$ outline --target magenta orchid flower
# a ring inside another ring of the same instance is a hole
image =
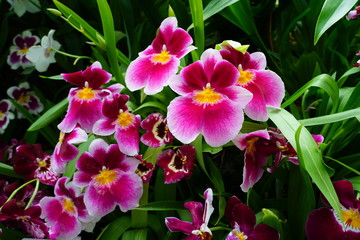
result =
[[[173,77],[170,82],[171,89],[180,95],[170,102],[167,119],[170,132],[179,140],[186,144],[192,142],[199,134],[203,135],[205,140],[210,146],[215,147],[223,145],[233,139],[238,133],[242,126],[244,118],[243,109],[251,99],[252,95],[249,91],[235,84],[239,76],[238,70],[230,63],[222,58],[219,52],[212,49],[208,49],[201,55],[201,60],[193,63],[184,68],[179,75]]]
[[[347,20],[357,20],[355,19],[359,18],[360,14],[360,6],[357,6],[356,8],[348,13],[346,17]]]
[[[102,139],[96,139],[89,145],[89,152],[85,152],[79,159],[76,164],[78,171],[74,175],[74,184],[83,187],[87,187],[85,191],[84,201],[90,215],[97,217],[102,217],[115,209],[117,204],[121,211],[125,212],[138,206],[140,198],[142,194],[142,180],[135,172],[138,166],[139,162],[136,158],[127,157],[119,150],[118,145],[113,144],[109,145]]]
[[[168,145],[172,143],[172,141],[174,138],[170,131],[169,131],[167,123],[167,119],[163,117],[160,113],[152,113],[144,119],[141,123],[141,128],[142,128],[146,130],[146,132],[141,136],[140,141],[146,145],[155,148],[157,148],[164,144]]]
[[[37,239],[43,239],[48,237],[48,229],[44,222],[40,218],[41,213],[41,209],[39,205],[33,205],[26,209],[18,205],[16,199],[12,199],[1,207],[0,216],[0,222],[4,225],[9,228],[18,228],[20,227],[23,231],[28,233]]]
[[[45,219],[48,227],[49,227],[49,237],[52,239],[72,239],[79,235],[83,228],[82,223],[90,222],[93,218],[89,215],[84,203],[84,194],[81,193],[81,188],[74,186],[72,182],[67,182],[69,178],[65,177],[61,177],[57,182],[54,189],[55,195],[54,197],[45,197],[39,202],[42,209],[41,217]]]
[[[150,46],[143,51],[139,53],[139,57],[132,62],[130,64],[127,70],[125,78],[126,85],[131,92],[143,88],[145,93],[149,95],[152,95],[162,91],[163,87],[166,86],[169,78],[177,73],[180,63],[180,59],[196,47],[190,46],[193,41],[190,35],[184,30],[177,27],[177,19],[174,17],[167,17],[161,24],[157,35]]]
[[[297,154],[295,150],[285,137],[276,129],[272,131],[264,129],[245,134],[241,133],[233,139],[233,142],[240,150],[245,151],[243,177],[243,182],[241,186],[242,191],[247,192],[256,182],[260,180],[268,164],[268,158],[272,155],[276,155],[272,166],[266,169],[268,172],[273,173],[278,167],[281,161],[285,159],[295,164],[299,164]],[[320,143],[325,139],[320,135],[313,135],[314,140],[318,143]]]
[[[13,99],[31,113],[33,114],[37,114],[43,111],[43,105],[40,101],[38,97],[30,90],[30,85],[26,82],[22,82],[24,83],[19,84],[19,86],[13,86],[6,90],[9,97]],[[19,119],[20,117],[21,119],[22,115],[19,111],[17,115]]]
[[[169,149],[161,153],[158,157],[157,165],[164,169],[164,174],[165,184],[174,183],[179,181],[184,177],[188,179],[191,177],[195,162],[195,154],[196,152],[194,147],[190,145],[184,145],[179,148],[175,150]]]
[[[100,62],[95,62],[90,67],[83,71],[79,71],[74,73],[61,74],[64,80],[74,85],[78,86],[78,88],[72,88],[70,91],[68,96],[69,104],[66,116],[58,126],[61,131],[67,133],[71,132],[77,124],[88,133],[91,132],[93,126],[96,121],[103,117],[102,110],[101,112],[103,98],[113,93],[119,93],[123,88],[121,84],[114,84],[106,88],[101,88],[102,85],[108,83],[111,78],[111,74],[102,69]]]
[[[144,160],[143,160],[141,155],[140,155],[133,156],[140,161],[136,170],[135,169],[135,173],[139,175],[144,183],[149,183],[150,180],[152,176],[153,172],[155,168],[154,164],[151,163]]]
[[[116,93],[105,98],[102,108],[102,112],[104,117],[100,119],[94,124],[93,129],[93,133],[97,135],[106,136],[113,134],[118,144],[120,151],[128,155],[132,156],[138,154],[139,150],[139,134],[140,122],[141,120],[139,115],[135,115],[129,112],[127,106],[124,104],[129,100],[129,96]]]
[[[87,141],[88,137],[85,131],[78,126],[76,126],[72,132],[68,133],[60,132],[59,141],[55,147],[54,151],[51,157],[51,164],[55,172],[60,173],[65,173],[67,163],[72,160],[75,159],[79,152],[78,148],[72,144],[78,144]]]
[[[165,223],[168,228],[171,232],[182,232],[188,235],[190,235],[183,240],[212,240],[212,233],[208,226],[209,221],[210,217],[214,210],[212,205],[213,197],[213,193],[211,187],[204,192],[205,204],[204,209],[202,203],[198,202],[185,202],[184,206],[190,213],[192,217],[192,223],[179,220],[178,218],[172,217],[168,217],[165,219]]]
[[[10,68],[15,70],[20,67],[24,69],[25,68],[33,66],[35,64],[26,58],[26,54],[28,53],[30,47],[34,46],[36,44],[40,41],[38,37],[37,36],[33,36],[30,31],[27,30],[18,35],[14,37],[13,42],[14,45],[10,47],[10,53],[7,59],[7,63],[12,67]]]
[[[253,98],[246,106],[244,110],[245,112],[251,119],[259,121],[267,121],[268,119],[267,107],[269,106],[279,108],[283,98],[284,98],[285,92],[284,84],[280,77],[274,72],[270,70],[265,70],[266,64],[266,59],[264,54],[260,52],[256,52],[251,54],[247,52],[243,53],[235,48],[234,47],[240,44],[232,41],[226,41],[219,46],[223,47],[220,51],[222,57],[232,63],[238,70],[240,74],[237,80],[237,84],[247,89],[253,94]]]
[[[308,240],[316,240],[320,239],[327,240],[355,240],[360,239],[360,198],[355,198],[354,190],[351,182],[345,180],[341,180],[333,183],[341,205],[342,218],[339,217],[334,210],[327,207],[322,207],[311,212],[308,217],[306,224],[306,233]],[[322,201],[328,206],[330,205],[325,198],[321,196]]]
[[[3,134],[9,123],[11,119],[14,119],[14,114],[10,111],[11,107],[12,106],[10,101],[4,99],[0,101],[0,134]]]
[[[17,147],[13,159],[14,165],[14,169],[15,173],[22,175],[26,175],[28,179],[33,179],[37,178],[41,182],[48,185],[54,186],[60,175],[53,170],[51,166],[50,159],[51,156],[44,152],[43,152],[42,148],[40,144],[24,144]]]
[[[278,240],[280,237],[279,233],[273,228],[261,223],[255,226],[256,222],[256,218],[254,213],[251,208],[241,202],[237,197],[233,196],[228,201],[225,211],[226,216],[230,223],[233,229],[226,238],[226,240],[244,240],[248,239],[255,240]]]

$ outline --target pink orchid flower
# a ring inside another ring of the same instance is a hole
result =
[[[90,67],[83,71],[72,73],[61,74],[65,81],[77,86],[79,88],[72,88],[70,91],[68,96],[69,104],[66,116],[58,126],[61,131],[67,133],[71,132],[77,124],[88,133],[91,132],[94,123],[99,119],[103,117],[101,110],[102,106],[102,99],[108,95],[115,93],[119,93],[123,87],[121,84],[114,84],[106,88],[101,88],[102,85],[108,83],[111,78],[111,74],[102,69],[100,62],[95,62]]]
[[[90,215],[97,217],[102,217],[114,210],[117,205],[119,206],[121,211],[125,212],[138,206],[140,198],[142,194],[142,180],[135,172],[138,166],[139,162],[136,158],[127,157],[119,150],[118,145],[114,144],[108,145],[103,139],[96,139],[89,145],[89,152],[85,152],[79,159],[76,164],[78,171],[74,175],[74,184],[81,187],[87,187],[84,196],[84,201]]]
[[[202,55],[200,60],[193,63],[184,68],[179,75],[173,77],[170,82],[171,89],[180,95],[169,103],[167,119],[170,132],[179,140],[186,144],[192,142],[199,134],[203,134],[205,141],[211,146],[215,147],[223,145],[233,139],[241,129],[244,118],[243,109],[251,99],[252,95],[249,91],[235,84],[239,76],[238,70],[230,63],[222,58],[219,52],[213,49],[208,49]]]
[[[167,119],[163,117],[160,113],[153,113],[148,116],[142,121],[140,127],[148,131],[141,136],[140,141],[146,145],[155,148],[157,148],[164,144],[169,145],[167,144],[171,144],[174,137],[171,133],[168,128]]]
[[[189,240],[212,240],[212,233],[208,226],[210,217],[214,210],[212,205],[213,197],[213,192],[211,188],[208,188],[204,193],[205,200],[205,204],[204,209],[202,203],[193,201],[191,202],[185,202],[184,206],[190,213],[192,217],[192,223],[180,220],[174,217],[168,217],[165,219],[165,223],[169,230],[173,232],[182,232],[188,235],[190,235],[184,239]]]
[[[163,87],[167,85],[168,79],[177,73],[180,63],[180,59],[196,47],[190,46],[193,41],[190,35],[184,30],[177,27],[177,19],[174,17],[168,17],[161,23],[159,31],[157,35],[150,46],[143,51],[139,53],[139,57],[130,64],[127,70],[125,78],[126,85],[131,92],[143,88],[145,93],[149,95],[152,95],[162,91]]]
[[[93,133],[97,135],[106,136],[110,135],[115,133],[115,138],[118,144],[120,151],[128,155],[132,156],[138,154],[139,150],[139,134],[140,122],[141,120],[139,115],[135,115],[129,112],[127,106],[124,104],[129,100],[129,96],[116,93],[111,96],[107,97],[104,101],[103,105],[102,110],[104,117],[100,119],[94,124],[93,129]]]
[[[235,49],[235,46],[239,45],[239,43],[231,41],[225,41],[224,44],[219,45],[223,48],[220,51],[222,57],[232,63],[238,70],[240,74],[237,80],[237,84],[247,89],[253,94],[253,98],[246,106],[244,110],[245,112],[251,119],[259,121],[268,121],[268,115],[266,107],[269,106],[279,108],[282,100],[284,98],[285,92],[284,84],[280,77],[274,72],[270,70],[265,70],[266,66],[266,59],[264,54],[260,52],[256,52],[251,54],[247,52],[244,53]]]
[[[78,144],[87,141],[88,137],[85,131],[78,126],[76,126],[72,132],[68,133],[60,132],[59,141],[56,145],[53,153],[51,157],[51,165],[52,165],[55,172],[59,173],[63,173],[65,172],[67,163],[72,160],[75,159],[79,152],[78,148],[72,145],[73,144]]]

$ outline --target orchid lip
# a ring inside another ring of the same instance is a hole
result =
[[[202,104],[205,106],[209,104],[215,104],[221,101],[222,97],[220,94],[214,91],[216,89],[212,88],[210,83],[207,83],[205,88],[204,86],[202,91],[195,91],[196,94],[195,95],[193,99],[194,99],[196,103]]]

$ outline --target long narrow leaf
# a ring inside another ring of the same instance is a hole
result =
[[[122,217],[116,219],[107,225],[101,233],[97,239],[98,240],[105,240],[118,239],[124,232],[130,228],[131,224],[130,217],[126,216],[122,216]]]
[[[341,121],[355,117],[360,117],[360,108],[355,108],[357,109],[354,109],[338,113],[328,115],[324,116],[317,117],[301,120],[298,121],[303,124],[305,125],[303,126],[311,126],[320,125],[337,122]]]
[[[316,23],[314,38],[314,45],[317,45],[316,44],[320,38],[325,32],[328,29],[334,24],[347,14],[357,2],[357,0],[326,0],[322,8]]]
[[[193,22],[194,28],[195,40],[195,44],[197,48],[196,52],[197,50],[198,55],[201,55],[204,50],[205,41],[204,28],[203,13],[203,9],[202,0],[189,0],[189,3]]]
[[[62,100],[62,101],[55,105],[46,112],[33,123],[32,124],[29,128],[28,131],[35,131],[40,129],[46,126],[50,123],[52,122],[58,117],[66,111],[66,109],[68,101],[67,99]]]
[[[106,50],[110,64],[113,75],[114,74],[117,81],[122,84],[125,84],[124,79],[121,73],[120,67],[118,63],[118,58],[116,44],[116,39],[113,19],[111,10],[106,0],[97,0],[98,5],[102,22],[103,29],[104,33],[104,37],[106,44]]]
[[[269,117],[276,125],[281,131],[288,140],[294,147],[297,153],[301,152],[301,156],[300,163],[308,173],[316,185],[326,198],[335,211],[337,212],[338,216],[341,216],[340,204],[338,198],[334,189],[332,183],[322,159],[322,155],[314,140],[312,136],[306,129],[301,127],[300,123],[288,112],[286,110],[282,109],[269,108]],[[296,131],[300,131],[298,145],[295,137],[296,135]]]

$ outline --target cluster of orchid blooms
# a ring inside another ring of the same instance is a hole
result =
[[[245,161],[241,188],[245,193],[259,180],[265,171],[273,173],[283,160],[298,164],[296,152],[279,130],[270,128],[248,133],[240,133],[244,120],[244,112],[252,121],[268,121],[267,106],[279,108],[285,93],[284,84],[276,73],[266,69],[265,55],[259,52],[249,53],[246,46],[233,41],[225,41],[214,49],[206,49],[199,60],[182,68],[178,74],[180,59],[195,48],[191,37],[185,30],[178,28],[176,18],[170,17],[162,22],[158,33],[152,43],[129,65],[125,77],[125,86],[118,83],[109,85],[112,75],[104,70],[98,61],[83,71],[61,74],[65,81],[76,86],[69,91],[67,113],[58,126],[60,132],[59,141],[51,155],[44,152],[39,144],[27,144],[15,142],[10,146],[4,146],[4,158],[13,166],[15,173],[26,176],[26,181],[46,184],[54,187],[54,194],[49,193],[27,184],[21,185],[0,181],[0,222],[7,227],[20,227],[35,238],[74,239],[83,231],[92,231],[97,221],[118,207],[123,212],[136,208],[142,195],[144,183],[149,183],[156,163],[147,162],[140,153],[140,143],[156,149],[171,144],[175,138],[185,145],[166,149],[159,155],[156,164],[164,170],[165,183],[175,183],[184,178],[190,178],[195,165],[195,148],[190,144],[201,134],[207,144],[213,147],[222,146],[231,141],[240,149],[245,151]],[[349,182],[341,181],[334,185],[341,201],[343,217],[339,218],[332,209],[325,207],[311,212],[307,224],[307,232],[309,240],[322,239],[339,239],[332,236],[346,236],[350,239],[358,239],[360,234],[360,200],[354,197],[354,192]],[[250,239],[275,240],[280,238],[278,231],[262,223],[256,225],[255,215],[251,209],[234,196],[227,201],[226,213],[231,229],[226,240],[241,240]],[[205,205],[199,202],[187,202],[184,206],[192,215],[192,224],[170,216],[164,220],[169,230],[186,233],[188,240],[209,240],[213,237],[209,225],[210,216],[214,210],[212,205],[213,195],[212,188],[204,192]],[[131,111],[127,105],[131,97],[120,92],[126,87],[131,91],[143,89],[145,94],[152,95],[159,93],[168,85],[178,96],[169,103],[166,117],[159,113],[153,113],[143,119]],[[13,39],[17,47],[12,49],[8,60],[13,68],[24,67],[39,62],[30,56],[39,39],[26,32]],[[43,107],[37,98],[30,94],[28,85],[23,85],[8,90],[8,95],[34,113],[40,112]],[[76,163],[76,170],[72,179],[61,176],[66,170],[68,163],[78,156],[79,150],[75,145],[88,141],[89,135],[114,137],[115,143],[105,141],[101,136],[91,142],[88,150],[81,155]],[[8,100],[1,100],[0,105],[0,129],[4,130],[10,119],[14,117]],[[50,31],[49,36],[42,40],[42,47],[47,47],[49,56],[54,53],[51,49],[58,49],[61,45],[51,39],[54,31]],[[321,143],[324,139],[319,135],[313,135],[316,142]],[[327,238],[319,238],[320,234],[326,234]],[[146,130],[142,135],[140,129]]]

